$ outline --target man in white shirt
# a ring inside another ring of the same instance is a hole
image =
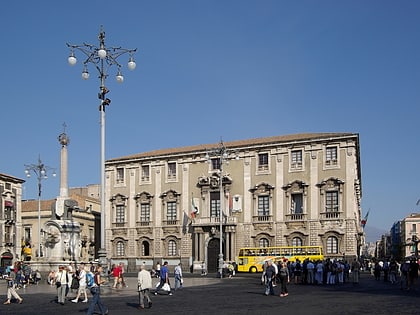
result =
[[[146,270],[144,263],[142,266],[141,264],[140,270],[138,274],[138,280],[139,302],[139,307],[140,309],[144,309],[144,299],[146,298],[148,305],[149,309],[150,308],[152,307],[152,303],[149,292],[152,287],[152,281],[150,272]]]

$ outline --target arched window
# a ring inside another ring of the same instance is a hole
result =
[[[150,256],[150,246],[149,242],[145,241],[143,241],[141,247],[141,252],[142,256]]]
[[[331,236],[327,238],[327,246],[326,250],[327,254],[338,254],[338,241],[337,237],[333,236]]]
[[[292,240],[292,246],[302,246],[303,244],[302,239],[298,237],[294,237]]]
[[[259,241],[259,247],[267,247],[269,246],[269,242],[268,239],[265,238],[261,238]]]
[[[116,255],[119,256],[125,256],[125,246],[124,242],[120,241],[119,240],[116,244]]]
[[[177,254],[177,245],[175,241],[174,240],[170,240],[168,243],[168,256],[176,256]]]

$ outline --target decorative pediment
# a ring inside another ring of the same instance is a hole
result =
[[[134,200],[135,199],[137,203],[149,203],[154,196],[149,193],[145,191],[139,193],[134,196]]]
[[[160,196],[161,199],[170,200],[177,200],[178,198],[181,194],[177,192],[174,190],[171,189],[167,191],[162,193]]]
[[[294,192],[301,192],[305,190],[309,185],[304,182],[299,180],[296,180],[282,187],[283,190],[293,193]]]
[[[122,205],[120,204],[125,204],[127,199],[128,199],[128,197],[124,195],[120,194],[115,194],[117,195],[112,196],[110,200],[113,204],[117,204]]]
[[[219,173],[215,172],[210,175],[209,177],[201,176],[199,177],[197,182],[197,186],[202,188],[204,187],[208,187],[212,189],[216,189],[220,187],[220,177]],[[223,182],[223,186],[227,186],[232,184],[232,179],[228,174],[225,175],[224,174],[222,178]]]
[[[256,194],[257,195],[267,193],[271,193],[271,192],[274,188],[275,187],[267,183],[265,183],[263,182],[256,185],[250,189],[249,190],[252,194]]]

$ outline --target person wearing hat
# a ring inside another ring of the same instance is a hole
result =
[[[139,302],[139,307],[140,309],[144,309],[145,303],[144,305],[144,301],[146,298],[148,307],[151,308],[152,306],[152,302],[150,296],[150,290],[152,287],[152,280],[150,272],[146,270],[146,268],[144,264],[142,264],[138,273],[138,280]]]

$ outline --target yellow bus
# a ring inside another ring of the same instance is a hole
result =
[[[281,260],[294,262],[298,259],[302,262],[307,258],[313,261],[322,260],[324,259],[322,248],[321,246],[278,246],[274,247],[248,247],[240,249],[237,262],[237,268],[238,272],[262,272],[264,264],[267,260],[277,261]]]

